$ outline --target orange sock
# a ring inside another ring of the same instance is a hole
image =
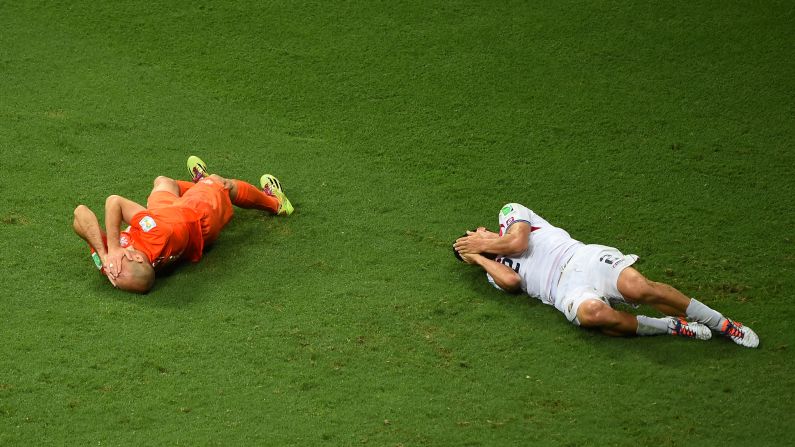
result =
[[[246,182],[240,180],[236,180],[237,188],[237,195],[232,201],[233,204],[242,208],[252,208],[269,211],[276,214],[279,208],[279,203],[278,199],[265,193],[261,190]]]
[[[192,187],[194,186],[194,183],[188,181],[176,180],[176,182],[179,187],[179,194],[180,196],[185,195],[183,194]]]

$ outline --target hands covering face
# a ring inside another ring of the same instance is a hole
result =
[[[482,253],[487,249],[488,240],[499,237],[499,235],[488,230],[484,227],[480,227],[475,231],[467,231],[465,236],[460,237],[455,241],[454,246],[455,250],[464,258],[465,255],[469,255]]]
[[[125,260],[137,262],[141,263],[144,262],[143,256],[131,247],[110,250],[106,256],[102,261],[106,276],[115,288],[117,285],[116,281],[122,273],[123,267],[125,264]]]

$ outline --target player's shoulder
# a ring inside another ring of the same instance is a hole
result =
[[[527,215],[532,214],[532,210],[525,206],[519,203],[512,202],[506,204],[501,208],[499,213],[501,217],[506,217],[510,215],[521,214],[525,214]]]

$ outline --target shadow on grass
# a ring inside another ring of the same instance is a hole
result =
[[[692,367],[700,361],[727,358],[742,358],[756,351],[738,346],[729,340],[714,334],[711,340],[696,340],[665,335],[644,337],[636,336],[617,337],[606,335],[595,329],[578,327],[567,321],[559,311],[552,306],[548,306],[525,294],[508,294],[495,290],[487,281],[482,271],[473,267],[466,271],[454,271],[460,268],[470,267],[458,264],[451,267],[451,274],[455,275],[486,301],[498,304],[506,312],[519,312],[523,318],[534,320],[532,327],[542,332],[540,336],[559,343],[581,343],[584,351],[594,353],[591,359],[601,358],[611,362],[634,361],[640,356],[662,367],[675,370]],[[628,306],[618,306],[617,309],[634,314],[643,314],[654,317],[662,317],[655,309],[645,306],[635,309]]]
[[[202,259],[196,263],[182,261],[159,271],[154,287],[147,295],[141,296],[125,294],[123,300],[153,307],[181,308],[215,297],[218,290],[222,290],[226,287],[235,287],[228,273],[233,271],[239,263],[251,258],[251,252],[256,251],[256,247],[252,247],[250,243],[256,233],[269,230],[263,228],[258,219],[236,210],[239,214],[225,229],[218,240],[205,248]]]

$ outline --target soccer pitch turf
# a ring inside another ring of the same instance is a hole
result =
[[[791,2],[440,2],[436,1],[374,2],[30,2],[0,2],[0,273],[0,445],[334,445],[424,446],[607,445],[792,445],[795,392],[792,332],[795,96],[794,9]],[[488,286],[482,273],[454,261],[450,243],[467,228],[497,225],[497,211],[505,202],[521,202],[584,242],[610,245],[642,257],[638,269],[652,279],[664,281],[756,329],[762,341],[759,349],[745,349],[723,339],[700,342],[665,337],[613,338],[576,328],[552,308],[527,297],[504,295]],[[186,179],[185,158],[201,155],[214,172],[254,183],[266,171],[279,177],[297,212],[286,219],[242,209],[202,261],[161,278],[148,296],[117,292],[93,270],[85,245],[71,231],[72,209],[81,202],[98,212],[110,193],[143,202],[157,174]]]

